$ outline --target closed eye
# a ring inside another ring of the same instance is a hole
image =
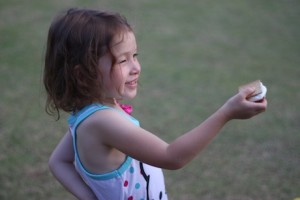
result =
[[[128,60],[121,60],[119,63],[119,64],[124,63]]]
[[[127,62],[127,59],[122,59],[124,60],[121,60],[117,63],[120,64]],[[139,54],[138,53],[134,53],[136,54],[133,54],[133,58],[137,58]]]

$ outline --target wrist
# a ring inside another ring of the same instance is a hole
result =
[[[227,123],[229,121],[233,119],[233,118],[229,109],[224,105],[216,111],[216,113],[219,117],[222,122],[223,120],[223,123]]]

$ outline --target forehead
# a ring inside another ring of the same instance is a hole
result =
[[[134,51],[136,51],[137,47],[135,36],[133,32],[129,31],[115,36],[112,41],[111,46],[111,51],[114,56],[120,56],[127,53]]]

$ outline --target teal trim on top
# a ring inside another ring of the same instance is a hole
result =
[[[86,175],[94,179],[99,180],[107,180],[118,177],[122,176],[123,173],[129,168],[132,161],[132,158],[128,156],[127,156],[125,160],[118,169],[114,170],[113,171],[102,174],[98,174],[92,173],[87,171],[79,160],[76,159],[77,164],[79,164],[79,167],[83,170]]]
[[[110,172],[102,174],[95,174],[88,171],[84,166],[80,160],[77,148],[77,137],[76,130],[80,123],[86,119],[88,117],[97,111],[107,109],[111,109],[116,111],[124,116],[137,126],[139,126],[139,121],[134,118],[131,116],[117,109],[99,104],[92,104],[85,107],[81,110],[80,111],[69,116],[68,121],[69,126],[70,126],[73,131],[73,146],[75,154],[75,161],[77,164],[86,175],[94,179],[101,180],[106,180],[114,178],[122,175],[126,170],[130,166],[132,159],[131,157],[127,156],[124,162],[124,163],[121,164],[119,168]]]
[[[129,115],[124,112],[119,110],[112,107],[111,107],[96,103],[92,104],[91,104],[85,107],[78,112],[73,114],[69,116],[68,120],[68,124],[71,125],[73,124],[80,119],[80,123],[82,121],[89,116],[83,116],[81,115],[89,109],[93,107],[97,107],[95,111],[90,114],[90,115],[99,110],[109,109],[117,111],[119,113],[136,125],[139,126],[141,126],[140,125],[139,121],[130,115]],[[78,123],[77,125],[79,125]]]

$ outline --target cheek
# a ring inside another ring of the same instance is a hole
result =
[[[111,80],[112,78],[112,82],[113,82],[117,85],[119,85],[123,83],[124,83],[125,79],[123,74],[124,74],[121,68],[118,67],[114,69],[112,73]]]

